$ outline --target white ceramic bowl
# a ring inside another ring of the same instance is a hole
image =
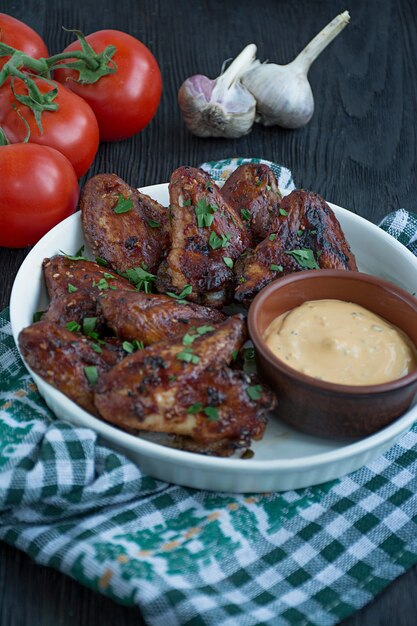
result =
[[[341,443],[302,434],[284,425],[272,414],[263,441],[253,443],[254,458],[250,459],[211,457],[168,448],[136,437],[114,427],[89,414],[47,383],[31,372],[42,396],[57,417],[78,425],[94,429],[109,446],[123,452],[138,464],[144,472],[162,480],[201,489],[235,492],[260,492],[292,489],[309,486],[337,478],[357,469],[387,449],[403,433],[408,430],[417,418],[417,406],[413,406],[409,411],[389,426],[374,435],[353,443]],[[340,207],[330,204],[339,220],[358,262],[360,270],[386,278],[412,293],[417,293],[417,258],[400,243],[373,224]],[[44,285],[41,267],[43,259],[63,251],[72,254],[85,244],[78,212],[64,220],[43,237],[27,256],[16,277],[11,297],[10,312],[14,338],[16,342],[20,330],[31,324],[33,313],[46,307],[48,301]],[[168,184],[159,184],[141,190],[164,205],[168,205]]]

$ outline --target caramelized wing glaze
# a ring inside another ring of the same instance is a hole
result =
[[[280,203],[282,198],[274,172],[265,164],[246,163],[237,168],[226,181],[221,190],[222,195],[229,206],[239,213],[248,231],[250,239],[250,247],[259,243],[271,232],[271,227],[274,217],[278,214]]]
[[[164,340],[168,340],[186,333],[192,327],[224,320],[225,316],[217,310],[191,303],[182,303],[168,296],[159,294],[148,294],[140,292],[107,291],[100,301],[101,312],[107,324],[119,338],[130,341],[139,340],[147,345]]]
[[[179,294],[186,285],[192,285],[192,291],[187,300],[220,308],[226,301],[231,288],[233,273],[231,266],[234,261],[246,248],[249,242],[247,232],[238,213],[226,204],[217,186],[204,171],[190,167],[181,167],[173,172],[169,186],[172,221],[171,230],[172,241],[166,264],[162,264],[158,277],[157,286],[159,291],[171,290]],[[225,262],[224,257],[231,260]]]
[[[18,340],[21,353],[32,370],[75,402],[90,413],[97,415],[97,410],[93,401],[93,385],[88,379],[84,368],[94,367],[99,378],[122,359],[126,353],[117,345],[101,343],[97,353],[97,344],[81,334],[72,333],[56,324],[42,320],[22,330]]]
[[[231,453],[235,447],[249,444],[251,438],[257,439],[262,436],[266,425],[265,414],[275,404],[272,394],[264,388],[260,388],[259,398],[253,401],[247,391],[252,381],[244,373],[230,370],[227,366],[235,350],[239,349],[245,339],[244,324],[241,316],[233,316],[202,335],[195,334],[195,339],[191,344],[179,340],[156,344],[129,356],[101,378],[95,391],[95,403],[102,417],[108,421],[129,430],[156,432],[188,438],[199,444],[218,444],[216,453]]]
[[[126,279],[121,277],[91,261],[85,260],[72,260],[65,256],[58,255],[43,260],[43,272],[48,293],[50,297],[50,304],[42,319],[65,326],[69,321],[74,321],[80,324],[85,317],[92,317],[97,315],[97,302],[107,290],[121,289],[126,290],[135,290],[134,286]]]
[[[148,196],[131,187],[115,174],[101,174],[93,177],[84,185],[80,198],[80,205],[85,238],[95,256],[105,259],[113,269],[124,271],[136,267],[142,267],[152,273],[156,272],[160,262],[165,255],[169,242],[169,219],[167,209]]]
[[[282,200],[280,213],[272,221],[270,234],[254,249],[236,263],[236,284],[235,299],[247,305],[260,289],[273,280],[288,273],[305,269],[336,269],[357,270],[356,262],[337,219],[328,204],[317,194],[302,190],[296,190]]]

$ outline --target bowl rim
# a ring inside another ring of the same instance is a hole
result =
[[[267,299],[279,289],[290,283],[321,278],[325,275],[330,278],[357,280],[378,285],[388,290],[397,298],[406,301],[415,311],[417,324],[417,299],[404,289],[385,279],[369,274],[358,271],[321,269],[317,270],[305,270],[280,277],[271,282],[256,295],[249,308],[247,321],[248,325],[249,336],[255,346],[255,352],[259,351],[264,359],[274,368],[279,370],[288,377],[298,380],[302,384],[324,392],[335,393],[352,396],[363,396],[388,393],[408,386],[417,382],[417,369],[406,375],[388,382],[369,385],[348,385],[320,380],[305,374],[287,365],[274,354],[266,344],[257,326],[257,319],[259,312]],[[416,349],[417,345],[412,342]]]

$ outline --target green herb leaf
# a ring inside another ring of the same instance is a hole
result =
[[[83,320],[83,333],[88,336],[91,336],[95,329],[98,317],[85,317]]]
[[[282,216],[288,216],[288,212],[285,209],[281,208],[279,210],[279,214]]]
[[[98,265],[103,266],[107,266],[108,264],[108,263],[104,258],[100,257],[96,257],[96,259],[95,260]]]
[[[97,353],[102,353],[102,349],[101,348],[98,344],[94,343],[92,343],[91,346],[93,350]]]
[[[184,298],[192,293],[192,285],[185,285],[180,294],[176,294],[173,292],[166,292],[166,295],[170,296],[178,301],[178,303],[185,304],[187,300],[184,300]]]
[[[262,393],[262,389],[261,385],[253,385],[255,386],[250,386],[246,388],[246,392],[248,396],[251,400],[255,401],[261,398]]]
[[[70,283],[68,283],[68,291],[69,293],[73,293],[78,291],[78,288],[72,284]]]
[[[75,261],[82,260],[88,260],[83,254],[84,249],[84,245],[82,245],[80,249],[73,255],[70,255],[60,250],[61,254],[65,256],[67,259]]]
[[[199,356],[193,354],[192,348],[185,348],[183,351],[177,354],[177,359],[181,361],[188,362],[186,363],[198,364],[200,360]]]
[[[271,186],[270,185],[266,185],[266,189],[268,192],[271,191]]]
[[[211,231],[208,243],[209,243],[210,247],[214,250],[218,249],[222,247],[222,239],[213,231]]]
[[[82,369],[84,369],[84,373],[90,385],[94,386],[97,383],[98,379],[98,374],[97,367],[95,366],[86,366]]]
[[[251,219],[251,214],[249,210],[245,209],[241,209],[241,215],[242,219],[246,221],[250,221]]]
[[[109,279],[113,279],[115,278],[114,275],[106,272],[103,273],[104,278]]]
[[[230,242],[231,238],[231,234],[229,233],[225,233],[227,234],[222,235],[222,246],[223,248],[228,246]]]
[[[246,281],[245,277],[239,277],[238,282],[240,283],[244,283]]]
[[[216,330],[215,329],[213,326],[207,325],[203,325],[201,326],[196,328],[196,331],[200,336],[212,331]]]
[[[244,349],[243,354],[243,371],[248,374],[252,374],[257,372],[255,360],[255,353],[253,347],[249,347]]]
[[[75,321],[69,321],[65,326],[66,329],[71,332],[77,332],[81,330],[81,326]]]
[[[195,212],[197,220],[197,224],[199,228],[206,227],[210,227],[212,223],[214,218],[214,214],[218,209],[217,205],[212,205],[205,200],[201,198],[198,202],[195,207]]]
[[[150,219],[147,223],[152,228],[160,228],[160,223],[154,220]]]
[[[189,414],[194,414],[202,411],[203,409],[203,405],[202,403],[196,402],[188,407],[186,412]]]
[[[298,230],[297,231],[297,236],[301,236],[304,232],[304,230],[300,229]]]
[[[218,408],[209,406],[205,407],[203,411],[210,421],[217,421],[219,418],[218,412]]]
[[[38,311],[34,313],[32,319],[33,323],[35,323],[41,320],[45,311]]]
[[[248,448],[242,453],[240,458],[243,459],[249,459],[253,458],[255,454],[253,450]]]
[[[150,293],[152,289],[152,284],[156,279],[156,275],[148,272],[146,264],[142,263],[142,267],[130,268],[122,275],[130,280],[136,287],[136,291],[143,291],[146,293]]]
[[[191,201],[190,199],[186,199],[188,200],[184,201],[183,206],[191,206]]]
[[[283,266],[281,265],[271,264],[270,266],[270,270],[272,271],[281,272],[283,271]]]
[[[117,203],[113,210],[115,214],[121,214],[129,212],[132,208],[133,206],[133,202],[131,198],[126,198],[122,195],[124,194],[119,194],[117,201]]]
[[[188,332],[184,335],[182,340],[183,344],[183,345],[188,346],[192,344],[197,338],[207,333],[215,330],[216,329],[212,326],[208,325],[204,325],[194,329],[196,332],[196,334],[192,335]]]
[[[231,357],[233,362],[236,361],[236,360],[238,356],[238,350],[233,350],[231,354]]]
[[[223,257],[223,261],[225,264],[229,269],[233,269],[233,260],[229,257]]]
[[[294,249],[296,250],[286,251],[285,253],[292,256],[302,268],[307,269],[320,269],[314,256],[313,250],[309,249]]]
[[[93,281],[92,287],[96,287],[100,290],[105,290],[109,288],[109,285],[106,279],[104,277],[97,281]]]
[[[274,241],[277,236],[277,234],[275,233],[273,233],[269,235],[269,239],[270,241]]]

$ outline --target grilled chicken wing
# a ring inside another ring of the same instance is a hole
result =
[[[235,295],[237,301],[246,304],[267,284],[276,278],[286,274],[304,269],[336,269],[357,270],[356,262],[337,219],[332,210],[320,196],[312,192],[297,189],[282,200],[280,214],[276,215],[271,225],[271,233],[257,247],[235,264],[237,285]]]
[[[139,340],[148,345],[163,340],[169,340],[180,335],[184,335],[191,327],[224,320],[225,316],[217,310],[191,303],[179,302],[169,296],[158,294],[148,294],[141,292],[107,291],[100,301],[100,309],[107,324],[119,338],[130,341]]]
[[[246,163],[237,168],[226,181],[221,190],[221,194],[229,206],[239,213],[246,226],[252,247],[264,239],[271,231],[271,224],[274,218],[278,214],[280,203],[282,198],[274,172],[265,164]]]
[[[162,264],[158,273],[157,287],[159,291],[171,290],[179,294],[186,285],[192,285],[192,293],[186,297],[191,301],[220,308],[226,302],[233,276],[232,268],[234,260],[245,250],[249,243],[248,234],[238,213],[226,204],[217,186],[204,171],[190,167],[181,167],[173,172],[169,186],[172,221],[171,230],[172,246],[167,258],[167,262]]]
[[[264,415],[274,404],[273,395],[264,388],[257,399],[253,401],[247,391],[251,381],[244,373],[230,370],[227,365],[244,340],[244,323],[241,316],[233,316],[202,335],[196,332],[194,340],[181,341],[161,342],[129,356],[101,378],[95,391],[95,403],[102,417],[108,421],[128,430],[157,432],[187,438],[198,444],[214,445],[217,452],[229,453],[237,446],[248,445],[251,438],[261,438],[266,424]]]
[[[94,254],[106,260],[112,268],[122,271],[136,267],[140,267],[152,273],[156,271],[167,250],[170,239],[169,233],[170,227],[167,209],[148,196],[131,187],[115,174],[100,174],[90,179],[83,188],[80,198],[80,204],[85,238]]]
[[[80,324],[85,317],[92,317],[97,315],[97,302],[107,290],[121,289],[126,290],[135,290],[134,286],[126,279],[121,277],[91,261],[82,259],[78,260],[72,260],[65,256],[58,255],[43,260],[43,272],[48,293],[50,297],[50,304],[42,319],[65,326],[68,322],[74,321]]]
[[[97,414],[97,410],[93,402],[93,383],[96,375],[100,377],[123,358],[126,354],[118,345],[103,343],[97,344],[81,334],[71,332],[53,323],[42,320],[22,330],[18,340],[21,353],[32,370],[75,402],[92,414]]]

